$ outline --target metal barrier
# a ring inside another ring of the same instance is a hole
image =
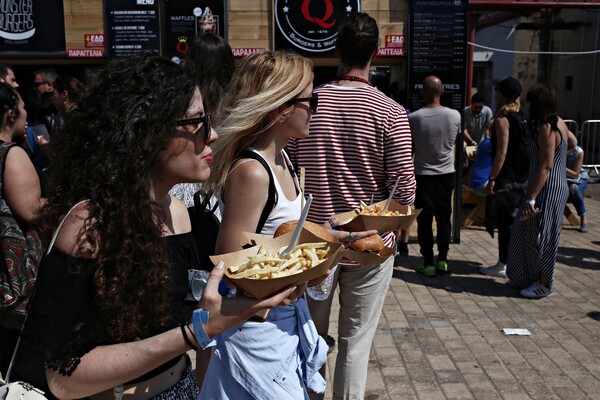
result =
[[[566,119],[568,120],[564,120],[564,121],[568,128],[577,138],[579,141],[580,135],[579,126],[577,122],[574,120]]]
[[[600,120],[588,120],[583,123],[581,129],[580,137],[578,137],[578,144],[584,151],[584,159],[582,167],[588,169],[590,176],[596,175],[595,176],[597,180],[600,176]]]

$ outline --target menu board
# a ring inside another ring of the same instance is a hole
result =
[[[126,57],[142,51],[151,51],[160,52],[159,22],[159,0],[105,0],[105,21],[107,40],[106,51],[111,58]]]
[[[467,24],[468,2],[459,0],[415,0],[409,2],[409,48],[408,55],[409,59],[408,76],[408,108],[414,111],[424,106],[420,95],[423,80],[428,76],[434,75],[441,79],[445,92],[441,100],[442,105],[462,111],[465,105],[467,65]]]
[[[225,32],[226,11],[225,0],[170,0],[165,3],[166,27],[166,33],[164,43],[165,55],[177,61],[186,57],[195,36],[201,33],[210,33],[218,35],[226,39]]]

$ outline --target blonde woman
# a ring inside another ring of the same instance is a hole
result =
[[[496,89],[496,105],[494,113],[494,122],[491,135],[493,163],[486,189],[487,196],[492,196],[486,204],[486,227],[492,236],[494,227],[498,228],[499,261],[494,266],[480,269],[481,273],[486,275],[506,277],[506,268],[510,239],[511,226],[521,199],[525,196],[529,166],[528,144],[530,139],[527,129],[527,122],[520,110],[521,106],[520,97],[522,90],[520,82],[512,77],[507,77],[499,83]]]
[[[300,217],[302,193],[284,148],[290,138],[308,137],[311,115],[317,111],[318,99],[312,92],[313,66],[310,60],[291,52],[267,51],[246,57],[235,71],[224,103],[225,115],[219,130],[221,136],[214,149],[214,173],[205,186],[209,193],[220,197],[222,219],[216,246],[216,254],[240,250],[240,235],[244,231],[272,234],[281,223]],[[305,283],[282,304],[272,310],[265,322],[247,322],[238,329],[227,331],[215,339],[217,343],[212,355],[201,393],[201,399],[308,399],[307,388],[319,393],[324,392],[325,382],[318,371],[326,360],[327,344],[318,336],[303,295]],[[248,150],[259,156],[270,170],[276,195],[274,206],[264,208],[269,202],[270,174],[260,161],[241,155]],[[356,237],[368,236],[374,232],[359,232]]]
[[[207,183],[207,189],[220,198],[222,218],[215,253],[220,254],[240,250],[240,234],[244,231],[272,234],[281,223],[300,217],[302,193],[283,149],[290,137],[308,136],[308,126],[312,113],[316,111],[317,100],[312,95],[313,66],[311,61],[293,53],[270,51],[246,57],[234,73],[225,101],[223,125],[219,128],[220,139],[214,146],[214,175]],[[298,399],[307,398],[306,386],[323,393],[326,383],[317,371],[325,361],[327,346],[317,334],[308,310],[305,299],[301,297],[297,301],[288,300],[271,311],[266,322],[247,322],[238,329],[228,331],[216,338],[217,343],[211,358],[201,395],[201,399],[253,399],[257,398]],[[270,176],[265,167],[257,159],[239,157],[243,151],[248,149],[266,161],[273,177],[276,194],[276,202],[272,209],[264,209],[268,201]],[[302,285],[291,298],[300,296],[307,285]]]

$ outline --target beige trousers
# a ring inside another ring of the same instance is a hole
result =
[[[333,385],[333,399],[363,399],[366,385],[369,354],[393,271],[394,257],[390,257],[382,264],[375,266],[363,266],[339,264],[334,279],[333,293],[336,286],[339,287],[339,300],[340,306],[337,343],[338,349]],[[324,301],[316,301],[307,296],[310,311],[318,332],[323,338],[328,334],[331,308],[334,293]],[[320,398],[311,394],[311,400]],[[325,366],[321,372],[325,378]]]

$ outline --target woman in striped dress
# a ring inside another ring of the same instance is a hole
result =
[[[569,131],[563,120],[556,113],[556,96],[553,90],[539,83],[528,92],[526,100],[529,104],[531,123],[536,136],[530,146],[531,158],[528,191],[526,199],[520,206],[513,225],[506,273],[512,284],[521,289],[520,294],[528,298],[543,298],[553,293],[553,273],[558,251],[564,209],[568,196],[568,186],[565,178],[567,140]]]

